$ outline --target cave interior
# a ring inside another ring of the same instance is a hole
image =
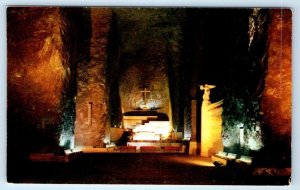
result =
[[[192,100],[196,101],[197,120],[195,128],[200,129],[201,107],[203,92],[198,86],[208,84],[217,86],[210,93],[210,102],[217,102],[223,99],[222,126],[221,134],[225,151],[241,151],[236,126],[244,125],[246,142],[253,140],[251,134],[260,131],[256,138],[262,144],[252,150],[248,148],[248,154],[256,154],[266,162],[283,163],[290,165],[291,159],[291,10],[248,8],[236,9],[180,8],[128,8],[76,7],[8,7],[7,12],[7,38],[8,58],[7,81],[8,85],[7,108],[8,157],[20,159],[35,151],[56,151],[82,146],[105,147],[110,141],[108,130],[115,128],[124,129],[123,117],[140,114],[143,108],[148,109],[148,113],[155,112],[162,121],[169,121],[173,131],[181,134],[181,141],[193,140],[201,143],[201,130],[193,131]],[[144,105],[146,98],[149,102]]]

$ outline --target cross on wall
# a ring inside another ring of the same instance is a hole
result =
[[[146,89],[148,88],[144,88],[144,90],[139,91],[143,93],[143,100],[145,101],[147,97],[147,93],[150,93],[152,91],[148,90]]]

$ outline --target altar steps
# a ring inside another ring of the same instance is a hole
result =
[[[142,125],[148,122],[149,121],[157,120],[158,117],[153,115],[154,116],[123,116],[123,124],[125,129],[132,129],[136,127],[137,126]]]

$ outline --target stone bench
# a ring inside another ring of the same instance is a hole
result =
[[[141,146],[140,149],[141,152],[156,152],[157,151],[157,147],[153,146]]]
[[[182,151],[182,147],[180,146],[165,146],[161,148],[165,151],[163,152],[178,152]]]
[[[243,155],[241,156],[237,159],[236,160],[237,163],[243,163],[249,165],[253,164],[252,163],[252,157],[248,156],[245,156]]]
[[[107,148],[103,148],[90,146],[85,146],[81,148],[82,152],[87,153],[96,153],[103,152],[101,153],[106,152],[107,152]]]
[[[119,146],[118,149],[120,152],[136,152],[136,146]]]
[[[225,166],[229,163],[227,162],[231,162],[233,161],[237,158],[237,154],[230,153],[219,151],[221,152],[219,152],[216,154],[211,156],[211,159],[214,164],[215,162],[219,163],[223,166]]]
[[[216,154],[211,156],[211,159],[214,164],[216,162],[224,166],[226,166],[229,162],[234,163],[232,162],[239,163],[249,165],[253,164],[252,163],[252,157],[243,155],[238,155],[233,153],[229,153],[220,151]]]
[[[29,156],[29,160],[35,162],[69,162],[70,160],[70,158],[66,155],[56,155],[53,153],[31,153]]]
[[[65,151],[65,154],[63,155],[56,155],[53,153],[30,153],[28,158],[30,161],[37,162],[68,162],[73,160],[78,157],[78,156],[82,154],[82,151],[75,152],[71,152]]]
[[[54,161],[54,157],[55,157],[54,153],[30,153],[29,156],[29,160],[32,161],[45,162],[49,162]]]

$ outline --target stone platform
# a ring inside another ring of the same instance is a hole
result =
[[[169,142],[153,141],[129,141],[131,142],[127,142],[127,146],[136,146],[138,151],[141,148],[139,147],[146,146],[163,147],[167,146],[180,147],[182,146],[182,143],[178,142]]]
[[[98,148],[90,146],[81,147],[80,150],[84,153],[186,153],[186,147],[183,143],[177,142],[162,142],[156,141],[158,142],[145,141],[141,142],[137,141],[138,142],[127,142],[127,146],[119,146],[104,148]]]
[[[130,141],[132,142],[127,142],[127,146],[135,146],[138,152],[139,151],[144,151],[155,152],[159,151],[164,152],[175,152],[173,151],[184,153],[186,148],[187,147],[180,142],[170,142],[152,141]]]
[[[60,155],[57,155],[51,152],[47,153],[30,153],[28,157],[28,161],[29,160],[33,162],[69,162],[75,159],[81,154],[83,153],[82,151],[72,152],[68,150],[65,150],[65,153]]]

